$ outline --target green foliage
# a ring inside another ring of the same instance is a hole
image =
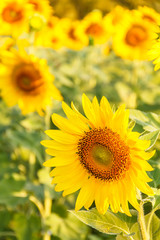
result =
[[[128,236],[132,235],[132,231],[131,233],[129,229],[137,220],[137,218],[133,215],[132,217],[128,217],[124,215],[112,213],[109,209],[104,216],[97,211],[98,210],[94,208],[88,211],[81,211],[75,212],[77,211],[71,211],[76,217],[86,224],[90,226],[103,233],[108,234],[122,234],[127,237]]]
[[[86,239],[86,237],[88,233],[88,229],[86,225],[82,223],[71,214],[69,213],[67,217],[63,218],[59,217],[58,215],[53,213],[47,219],[46,223],[50,228],[53,234],[61,239],[72,240],[82,239],[82,240]],[[54,224],[51,223],[55,222],[54,223]]]
[[[1,99],[0,104],[1,117],[0,122],[0,221],[0,240],[40,240],[44,239],[45,233],[51,235],[52,239],[63,240],[101,240],[105,239],[110,240],[139,240],[140,238],[136,211],[131,208],[132,218],[120,213],[114,214],[109,209],[105,215],[99,214],[95,208],[88,211],[68,212],[67,210],[74,209],[75,201],[75,194],[62,199],[61,193],[54,192],[54,186],[50,184],[52,180],[49,174],[50,168],[44,168],[42,164],[48,157],[45,153],[44,148],[40,144],[41,140],[47,138],[43,132],[50,126],[46,126],[46,116],[42,117],[35,113],[23,116],[17,106],[9,109]],[[147,174],[154,180],[149,185],[154,188],[155,196],[153,197],[143,196],[146,218],[151,239],[158,240],[159,228],[159,224],[160,194],[158,189],[160,185],[160,144],[159,140],[160,120],[160,96],[159,98],[160,88],[159,82],[160,76],[160,72],[153,72],[153,68],[152,64],[148,62],[128,61],[116,57],[112,51],[107,57],[103,53],[103,47],[90,46],[78,52],[65,49],[59,52],[49,49],[40,48],[27,50],[40,57],[46,58],[51,70],[55,77],[55,84],[61,91],[64,99],[69,105],[72,100],[79,110],[82,111],[81,102],[81,96],[84,91],[91,98],[96,95],[99,101],[104,94],[111,103],[113,109],[124,102],[130,110],[130,119],[136,123],[134,130],[142,133],[141,139],[151,140],[151,144],[149,150],[154,147],[156,150],[155,156],[149,161],[155,170]],[[61,104],[55,101],[50,110],[50,115],[54,112],[63,115],[61,108]],[[51,214],[47,215],[45,211],[45,207],[47,203],[46,199],[52,202]],[[48,117],[47,124],[55,128]]]

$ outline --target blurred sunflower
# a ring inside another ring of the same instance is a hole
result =
[[[86,35],[88,43],[89,43],[89,37],[93,38],[95,44],[101,44],[106,43],[109,37],[109,32],[105,25],[104,21],[103,20],[102,12],[97,10],[91,12],[85,16],[85,17],[81,22],[81,28],[79,28],[79,32],[84,35]]]
[[[153,24],[159,25],[160,23],[160,14],[158,13],[153,9],[146,6],[139,6],[137,11],[141,14],[142,18],[143,19],[148,21]]]
[[[119,24],[119,30],[114,34],[113,39],[113,49],[117,55],[125,59],[129,59],[132,60],[136,59],[141,60],[146,60],[147,58],[147,54],[148,48],[149,50],[152,45],[155,37],[155,33],[156,29],[155,24],[149,23],[151,22],[145,21],[137,12],[133,12],[129,14],[127,14],[123,19],[123,23],[122,21],[120,26]]]
[[[51,16],[53,12],[53,10],[51,6],[50,5],[48,0],[40,0],[42,1],[36,0],[27,0],[28,3],[32,5],[33,5],[34,12],[39,13],[39,14],[44,16],[47,19],[49,19]]]
[[[32,55],[27,55],[27,53],[22,50],[17,51],[13,48],[12,51],[5,51],[1,53],[1,66],[0,77],[1,75],[0,84],[1,94],[8,106],[13,106],[18,104],[23,114],[25,114],[36,111],[41,115],[43,114],[42,110],[45,110],[46,106],[51,104],[52,98],[58,100],[62,100],[62,97],[59,91],[53,84],[54,77],[49,71],[46,61],[43,59],[39,59]]]
[[[49,20],[52,15],[53,11],[53,8],[49,5],[49,1],[47,0],[27,0],[29,4],[31,4],[33,8],[33,13],[30,17],[30,21],[29,22],[31,27],[35,30],[41,30],[41,29],[44,25]]]
[[[54,16],[52,16],[49,20],[46,25],[42,30],[35,33],[34,45],[39,46],[48,47],[52,48],[56,50],[57,50],[64,46],[63,45],[66,38],[66,33],[65,35],[64,30],[62,26],[61,21],[60,19]]]
[[[120,25],[123,20],[124,16],[129,13],[129,10],[125,8],[124,8],[121,6],[117,5],[112,11],[104,16],[104,24],[106,28],[107,28],[109,33],[113,35],[117,30],[118,32],[119,23]]]
[[[154,44],[148,52],[149,61],[150,60],[154,60],[155,67],[154,69],[156,72],[159,68],[160,70],[160,41],[158,37],[157,41],[156,39]]]
[[[151,145],[149,141],[139,139],[140,134],[136,132],[132,132],[128,125],[129,117],[129,110],[125,110],[125,105],[120,106],[117,111],[113,113],[109,103],[105,97],[102,98],[99,105],[96,96],[91,103],[84,94],[82,100],[83,107],[86,117],[80,114],[73,104],[71,109],[64,101],[62,107],[68,119],[66,119],[56,114],[52,115],[53,123],[61,130],[47,130],[46,134],[55,140],[45,140],[41,143],[47,147],[47,153],[55,157],[44,162],[44,166],[55,167],[50,174],[53,178],[52,183],[56,184],[55,191],[63,191],[63,197],[80,189],[76,204],[76,210],[80,210],[83,206],[87,209],[91,206],[94,200],[99,212],[104,214],[110,205],[113,212],[123,212],[130,216],[128,204],[129,201],[138,211],[139,207],[136,197],[136,188],[149,195],[153,194],[152,190],[146,182],[152,181],[145,172],[153,170],[146,160],[150,159],[153,155],[155,151],[149,152],[144,151]]]
[[[1,24],[0,33],[2,35],[8,35],[12,34],[13,36],[17,36],[25,32],[27,32],[29,31],[29,27],[28,20],[30,16],[32,13],[32,6],[29,4],[28,4],[27,0],[2,0],[0,4],[1,5],[0,10],[0,26]]]
[[[14,46],[15,42],[15,40],[13,38],[4,36],[1,36],[0,39],[0,48],[1,52],[3,50],[8,50],[12,47]]]
[[[62,27],[64,34],[65,32],[64,45],[65,47],[75,50],[79,50],[83,48],[84,46],[88,45],[88,38],[85,33],[80,31],[81,23],[81,22],[77,20],[78,21],[73,21],[69,19],[62,19],[61,22],[61,29]]]

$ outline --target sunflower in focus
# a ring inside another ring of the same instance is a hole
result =
[[[1,4],[0,11],[0,26],[1,24],[0,33],[2,35],[9,35],[18,36],[23,33],[29,31],[29,26],[28,21],[29,17],[32,13],[32,6],[29,4],[28,4],[27,0],[2,0],[0,4]]]
[[[62,107],[68,119],[55,114],[52,115],[53,123],[61,130],[47,130],[46,134],[54,140],[45,140],[41,143],[48,148],[45,152],[54,157],[44,163],[44,166],[54,167],[50,174],[53,178],[52,183],[56,184],[55,191],[63,191],[63,196],[67,195],[80,190],[76,202],[75,210],[80,210],[83,206],[87,209],[91,206],[94,201],[97,208],[100,213],[104,214],[110,206],[113,212],[123,212],[130,216],[128,202],[139,211],[139,205],[137,201],[136,194],[137,189],[148,195],[153,195],[152,189],[146,183],[152,181],[145,172],[153,170],[147,161],[153,156],[154,151],[150,152],[144,151],[150,146],[150,141],[142,140],[139,139],[140,134],[137,132],[133,132],[128,123],[129,119],[129,110],[125,110],[125,105],[120,106],[114,114],[109,103],[105,97],[102,98],[99,104],[95,96],[92,102],[83,94],[82,101],[83,109],[86,117],[80,114],[72,102],[71,108],[63,101]]]
[[[43,114],[43,110],[45,110],[46,106],[52,104],[52,98],[61,101],[62,97],[59,91],[53,84],[54,77],[52,75],[49,71],[46,61],[43,59],[39,59],[32,55],[29,55],[21,49],[19,52],[14,49],[11,51],[5,51],[1,53],[1,68],[0,75],[1,77],[0,82],[0,86],[1,94],[8,106],[13,106],[18,104],[23,114],[25,114],[36,111],[41,115]]]
[[[149,23],[147,19],[146,22],[140,15],[135,12],[131,12],[133,13],[125,16],[119,27],[119,31],[116,32],[113,37],[113,49],[117,55],[125,59],[136,60],[134,59],[141,60],[146,60],[147,58],[147,52],[151,47],[155,38],[155,34],[156,28],[155,24]]]
[[[89,38],[91,38],[93,39],[95,44],[102,44],[106,43],[109,37],[109,32],[105,25],[104,21],[103,20],[102,12],[97,10],[91,12],[85,16],[85,18],[81,21],[81,25],[79,31],[81,34],[86,35],[88,43],[89,43]]]

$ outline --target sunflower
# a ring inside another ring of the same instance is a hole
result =
[[[154,60],[155,67],[154,69],[156,72],[159,68],[160,70],[160,40],[158,39],[157,39],[151,48],[148,52],[149,61],[150,60]]]
[[[145,172],[153,170],[146,160],[150,159],[155,152],[145,152],[151,142],[139,139],[140,134],[132,131],[128,124],[129,116],[129,110],[125,110],[125,105],[120,106],[114,114],[106,97],[102,97],[99,105],[96,96],[91,103],[85,94],[82,98],[83,109],[86,117],[80,114],[72,102],[71,108],[63,101],[62,107],[68,119],[62,117],[56,114],[52,115],[53,123],[61,130],[47,130],[46,134],[54,140],[45,140],[41,143],[48,148],[46,152],[53,157],[45,162],[43,166],[51,167],[55,167],[50,174],[53,178],[52,183],[56,184],[55,191],[63,191],[63,197],[80,189],[76,202],[75,210],[80,210],[83,206],[87,209],[91,206],[94,200],[99,213],[105,214],[109,206],[113,212],[123,212],[130,216],[128,202],[139,211],[139,205],[136,196],[136,190],[138,189],[144,193],[149,195],[153,194],[152,189],[148,186],[147,182],[152,181]]]
[[[145,21],[147,20],[149,22],[153,24],[159,25],[160,23],[160,14],[156,12],[153,8],[150,8],[146,6],[140,6],[139,5],[138,10],[142,17]]]
[[[49,1],[47,0],[27,0],[30,5],[32,5],[33,9],[34,10],[32,16],[31,14],[30,20],[29,22],[31,27],[35,30],[40,30],[47,22],[50,18],[53,12],[53,10],[51,6],[49,5]]]
[[[142,60],[146,60],[147,58],[147,50],[151,48],[153,41],[155,37],[155,33],[156,29],[155,24],[153,24],[149,22],[144,20],[140,15],[133,11],[131,15],[126,15],[123,20],[119,26],[119,31],[116,32],[113,37],[113,49],[117,55],[125,59],[135,60],[133,59]]]
[[[47,19],[49,19],[51,16],[53,12],[53,10],[51,6],[50,5],[48,0],[40,0],[42,1],[36,0],[27,0],[27,2],[33,6],[34,12],[39,14],[43,16]]]
[[[2,59],[1,70],[0,74],[1,78],[0,83],[1,94],[8,106],[12,106],[18,104],[23,114],[25,114],[36,111],[41,115],[43,114],[42,110],[45,110],[46,106],[51,104],[52,98],[58,100],[62,100],[62,97],[59,91],[53,84],[54,77],[52,75],[49,71],[46,61],[43,59],[39,59],[32,55],[29,55],[21,49],[20,51],[15,51],[17,50],[13,49],[9,52],[5,50],[1,55]]]
[[[84,46],[88,45],[88,37],[82,30],[82,32],[80,31],[81,23],[81,22],[77,20],[78,21],[73,21],[69,19],[62,19],[61,22],[61,28],[65,34],[65,37],[63,41],[64,43],[62,44],[68,48],[75,50],[79,50],[83,48]]]
[[[95,44],[101,44],[106,43],[109,37],[108,28],[106,28],[106,27],[103,20],[102,12],[97,10],[91,12],[85,16],[85,17],[81,22],[80,29],[79,27],[79,32],[84,35],[86,35],[89,44],[89,38],[93,38]]]
[[[14,46],[15,42],[13,38],[4,36],[1,36],[0,39],[0,48],[1,52],[3,50],[8,50],[12,47]]]
[[[32,6],[26,2],[28,1],[26,0],[3,0],[2,2],[1,0],[0,15],[0,26],[1,24],[0,33],[2,35],[8,35],[12,34],[13,36],[17,36],[25,32],[28,32],[29,30],[29,26],[28,21],[29,17],[32,13]]]
[[[46,25],[42,30],[35,33],[35,38],[34,45],[39,46],[48,47],[52,48],[56,50],[60,49],[64,44],[65,38],[66,40],[66,35],[63,28],[62,22],[63,21],[58,18],[54,16],[51,17],[53,18],[50,18]]]
[[[109,33],[112,35],[117,31],[119,26],[123,20],[123,19],[126,14],[130,14],[130,11],[128,9],[124,8],[121,6],[117,5],[112,11],[108,13],[104,16],[104,21],[103,19],[104,23],[106,29],[107,28]]]

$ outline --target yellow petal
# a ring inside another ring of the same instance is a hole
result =
[[[86,183],[85,181],[85,185],[83,185],[79,193],[76,201],[75,210],[77,211],[83,207],[90,199],[90,195],[91,197],[95,192],[94,181],[93,181],[89,179],[88,179]],[[93,196],[92,199],[93,201]]]
[[[41,144],[46,147],[51,148],[58,150],[64,151],[66,151],[64,150],[69,151],[77,149],[77,144],[64,144],[57,142],[54,140],[44,140],[40,142],[42,143]]]
[[[79,164],[76,160],[74,163],[64,166],[60,166],[53,169],[50,173],[50,175],[51,177],[61,175],[59,176],[64,175],[65,175],[69,173],[72,173],[74,171],[79,171],[80,168],[81,171],[81,167],[79,168]]]
[[[44,166],[49,167],[63,166],[66,165],[73,163],[75,160],[76,162],[76,158],[70,157],[71,158],[66,158],[57,156],[57,157],[52,158],[43,163]]]
[[[73,111],[65,102],[62,102],[62,106],[63,110],[70,121],[74,123],[73,124],[84,131],[88,131],[89,130],[88,126],[85,121],[82,120],[82,118],[80,118],[78,114]]]
[[[50,137],[56,141],[64,144],[72,144],[77,143],[78,138],[75,136],[71,134],[66,133],[59,130],[46,130],[45,133]]]
[[[133,157],[141,159],[142,160],[148,160],[155,154],[155,150],[154,150],[150,152],[141,151],[137,151],[133,149],[131,149],[130,152],[131,152],[131,156],[134,156],[131,158],[135,158]]]
[[[63,131],[67,133],[72,133],[74,135],[78,135],[82,136],[80,135],[84,134],[84,131],[73,124],[74,123],[69,121],[69,120],[62,117],[57,114],[53,114],[52,116],[52,120],[55,125]]]
[[[84,112],[86,116],[89,120],[91,124],[92,127],[99,127],[97,126],[96,125],[96,119],[93,108],[92,104],[88,98],[85,94],[83,94],[82,99],[82,103]]]
[[[82,178],[81,178],[80,182],[78,179],[77,183],[76,183],[72,186],[71,186],[68,188],[64,190],[63,195],[64,196],[68,195],[78,190],[84,185],[87,180],[88,177],[86,175]]]
[[[74,155],[75,157],[76,151],[70,151],[70,149],[66,150],[62,150],[58,149],[60,150],[54,149],[48,148],[47,150],[46,148],[46,153],[52,156],[58,156],[65,157],[69,157]]]

